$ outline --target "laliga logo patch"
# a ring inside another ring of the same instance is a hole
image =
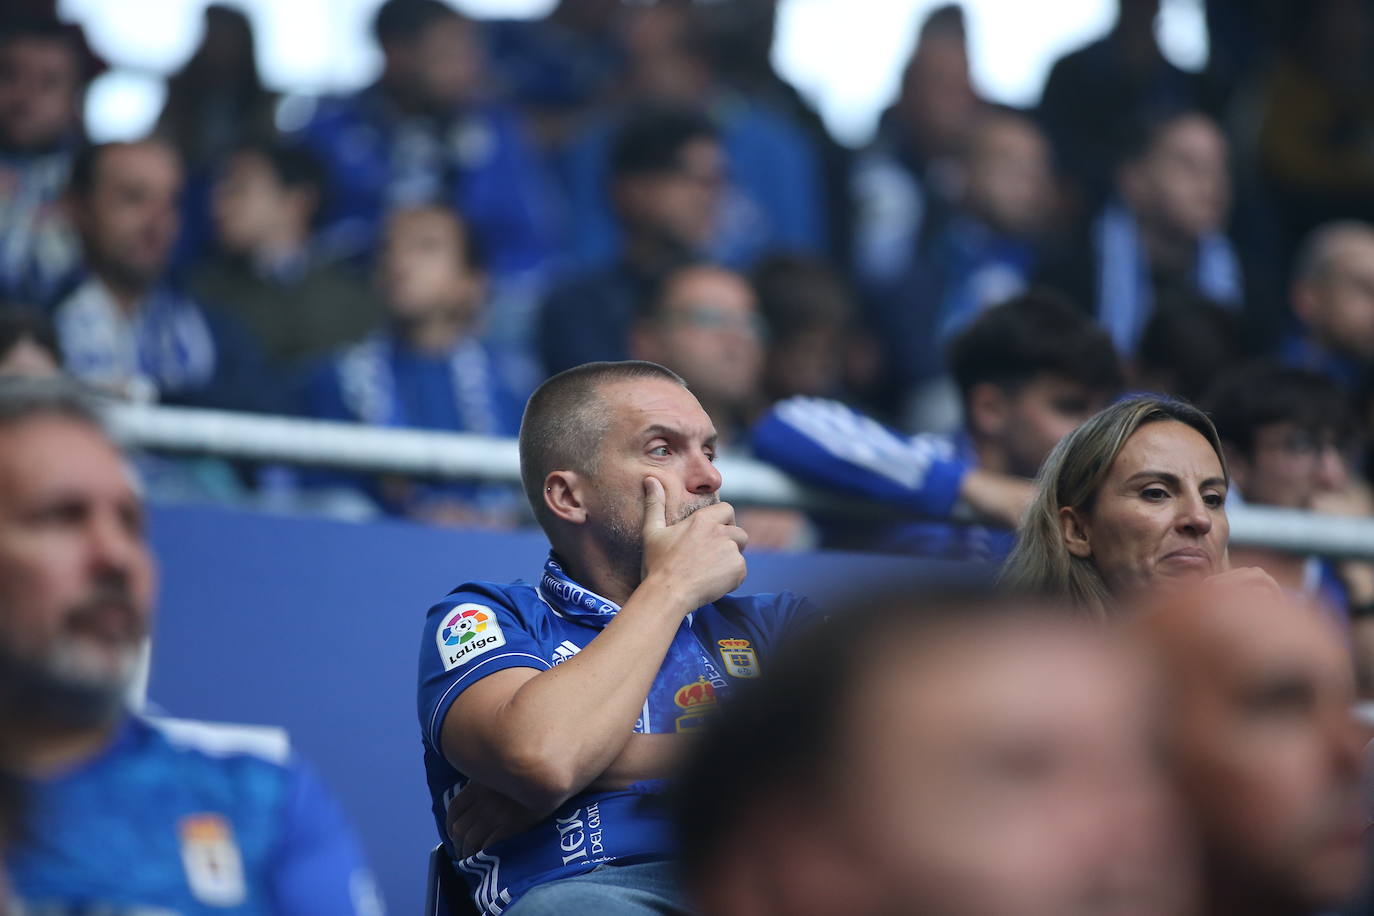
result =
[[[737,678],[756,678],[759,674],[759,666],[756,654],[748,640],[737,638],[719,640],[720,652],[728,674]]]
[[[183,817],[178,824],[182,859],[189,887],[196,900],[209,906],[234,907],[245,903],[247,892],[242,859],[229,822],[224,816],[213,813],[202,813]]]
[[[505,644],[505,639],[493,610],[488,606],[472,603],[465,603],[457,606],[446,613],[443,623],[436,634],[437,645],[447,671],[451,670],[468,660]]]

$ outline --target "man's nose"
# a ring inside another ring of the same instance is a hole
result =
[[[689,491],[697,494],[706,495],[717,493],[722,483],[722,477],[714,462],[703,453],[698,453],[688,468],[686,486]]]
[[[88,540],[92,565],[103,575],[116,574],[122,576],[129,574],[142,547],[139,541],[118,518],[98,516],[92,519],[88,527]]]

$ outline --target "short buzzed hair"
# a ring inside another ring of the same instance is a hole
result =
[[[586,363],[558,373],[539,386],[527,402],[519,433],[519,454],[523,486],[536,518],[546,530],[549,516],[543,497],[544,481],[552,471],[564,469],[593,474],[596,470],[600,443],[611,423],[600,390],[608,384],[658,378],[686,387],[686,382],[674,372],[656,363],[632,361]]]

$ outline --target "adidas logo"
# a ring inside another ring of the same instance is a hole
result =
[[[565,639],[553,652],[551,661],[552,665],[556,666],[570,659],[580,651],[580,647]]]

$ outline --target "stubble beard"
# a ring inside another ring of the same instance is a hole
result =
[[[614,569],[627,581],[637,583],[642,580],[643,559],[642,507],[640,515],[634,519],[619,515],[607,518],[603,529],[608,555]],[[720,498],[716,493],[684,504],[668,520],[669,527],[683,521],[699,510],[720,503]]]
[[[50,727],[85,729],[110,725],[122,715],[128,706],[128,692],[139,675],[146,629],[127,594],[113,590],[69,611],[64,626],[51,646],[36,656],[24,657],[0,642],[0,719],[32,721]],[[112,646],[94,634],[81,632],[70,625],[90,606],[111,600],[123,605],[128,616],[127,638],[121,638],[121,645]]]

